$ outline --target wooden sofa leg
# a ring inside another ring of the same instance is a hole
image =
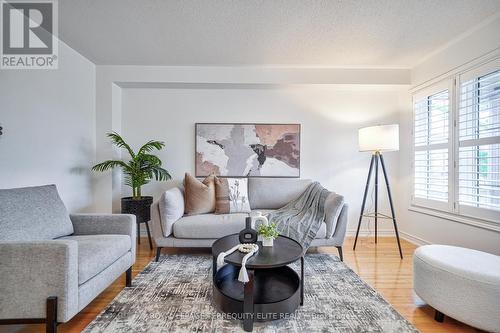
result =
[[[46,303],[46,333],[56,333],[57,331],[57,297],[53,296],[51,296],[47,298]]]
[[[128,270],[127,268],[126,275],[126,287],[131,287],[132,275],[132,265]]]
[[[336,246],[336,247],[338,250],[340,261],[343,261],[343,255],[342,246]]]
[[[444,320],[445,315],[441,312],[437,310],[435,310],[435,315],[434,317],[435,321],[442,323]]]
[[[155,261],[158,262],[159,260],[159,259],[161,252],[162,247],[157,247],[156,254],[156,256]]]

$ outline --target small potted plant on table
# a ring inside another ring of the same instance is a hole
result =
[[[153,201],[153,196],[142,196],[141,187],[154,179],[158,181],[165,181],[172,178],[168,171],[162,168],[162,162],[157,156],[150,154],[153,150],[160,150],[165,146],[165,142],[159,141],[151,140],[146,143],[135,153],[119,134],[115,132],[107,133],[107,135],[114,145],[127,151],[131,159],[127,162],[120,160],[108,160],[93,166],[92,170],[102,172],[118,167],[121,168],[125,176],[125,184],[132,188],[132,197],[123,197],[121,200],[121,212],[125,214],[134,214],[137,220],[138,230],[137,235],[139,240],[140,223],[145,223],[147,229],[150,246],[152,250],[152,244],[148,222],[150,219],[150,207]]]
[[[269,223],[267,224],[260,224],[258,227],[258,234],[262,236],[262,245],[265,247],[272,247],[274,239],[276,239],[279,235],[277,228],[275,223]]]

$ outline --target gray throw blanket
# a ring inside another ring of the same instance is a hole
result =
[[[301,244],[306,251],[312,241],[315,237],[325,217],[325,201],[330,192],[324,188],[317,182],[312,182],[307,188],[299,197],[281,208],[268,214],[268,219],[270,223],[275,223],[280,234],[287,236],[295,240]]]

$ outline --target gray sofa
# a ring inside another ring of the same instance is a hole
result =
[[[156,260],[158,261],[161,249],[165,247],[175,248],[184,247],[210,247],[215,240],[226,235],[237,233],[244,228],[247,213],[227,214],[206,214],[190,216],[184,216],[184,198],[182,189],[177,187],[164,192],[160,199],[152,205],[151,212],[153,235],[157,247]],[[312,180],[300,179],[273,178],[248,178],[248,191],[249,200],[252,211],[260,211],[265,214],[282,206],[301,195]],[[326,215],[325,220],[310,246],[335,246],[339,250],[339,255],[342,261],[342,247],[346,232],[348,207],[345,203],[339,215],[334,217],[332,206],[333,196],[328,196],[325,205]]]
[[[54,185],[14,189],[0,190],[0,324],[35,323],[46,323],[46,332],[56,332],[57,323],[66,322],[81,310],[123,273],[126,272],[126,285],[131,286],[131,267],[135,261],[135,240],[136,230],[135,215],[122,215],[68,214],[64,205],[60,198]]]

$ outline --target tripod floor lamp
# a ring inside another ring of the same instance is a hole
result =
[[[397,225],[389,182],[382,152],[385,151],[395,151],[399,150],[399,124],[393,124],[391,125],[386,125],[372,126],[359,129],[359,151],[363,152],[370,151],[372,155],[363,198],[361,209],[353,250],[355,250],[361,224],[363,217],[374,219],[375,233],[375,243],[377,243],[378,219],[389,219],[393,221],[394,228],[401,260],[403,258]],[[383,214],[378,211],[378,191],[379,181],[378,176],[379,162],[382,168],[384,178],[391,210],[391,216]],[[374,212],[365,213],[365,208],[367,196],[369,190],[372,173],[374,173]]]

